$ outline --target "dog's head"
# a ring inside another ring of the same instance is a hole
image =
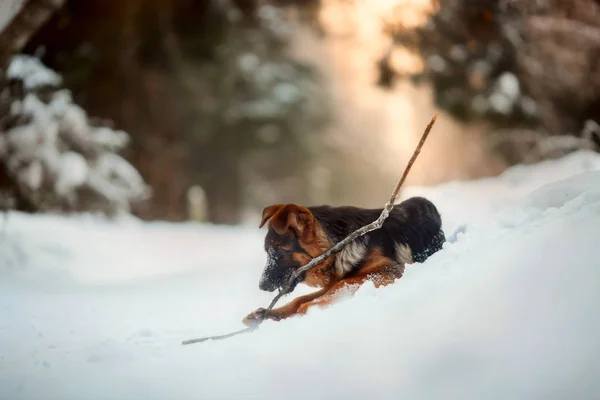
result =
[[[263,210],[261,223],[259,227],[261,228],[268,222],[269,229],[264,244],[267,255],[267,263],[260,280],[259,289],[271,292],[284,286],[297,269],[308,262],[314,257],[320,254],[316,232],[318,228],[318,223],[310,210],[304,207],[292,204],[278,204],[267,207]],[[291,289],[304,280],[306,274],[304,273],[295,280]]]

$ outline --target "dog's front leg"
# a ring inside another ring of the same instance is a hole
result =
[[[371,265],[363,269],[363,275],[347,278],[337,282],[331,287],[321,296],[305,303],[300,305],[297,310],[297,314],[305,314],[310,307],[317,306],[323,307],[331,304],[341,297],[352,295],[356,292],[363,283],[369,280],[373,282],[376,287],[389,285],[402,276],[404,269],[403,265],[396,269],[390,268],[383,268],[379,265]]]
[[[299,308],[305,303],[313,301],[326,293],[330,289],[324,288],[315,292],[302,296],[296,298],[289,303],[281,307],[273,309],[265,316],[267,310],[263,308],[259,308],[245,317],[242,322],[248,326],[256,325],[261,319],[271,319],[277,321],[287,318],[297,313]]]
[[[335,300],[343,295],[350,295],[354,294],[362,283],[367,280],[367,276],[360,276],[362,277],[350,278],[339,281],[330,288],[321,296],[310,301],[305,302],[298,307],[297,312],[299,314],[305,314],[310,307],[317,306],[326,306],[332,304]]]

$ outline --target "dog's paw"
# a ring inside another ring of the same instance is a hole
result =
[[[259,308],[245,317],[242,322],[247,326],[256,326],[264,320],[268,319],[272,320],[277,321],[281,320],[283,318],[277,310],[272,310],[267,313],[267,309]]]
[[[261,323],[266,317],[267,310],[263,308],[259,308],[246,316],[242,321],[244,325],[249,326],[255,326]]]

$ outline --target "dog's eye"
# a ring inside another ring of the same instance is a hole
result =
[[[272,247],[267,251],[269,260],[270,260],[275,263],[281,262],[288,259],[292,256],[292,252],[289,250],[284,248],[278,247]]]
[[[282,259],[286,258],[286,256],[290,255],[290,251],[285,249],[279,249],[275,252],[277,258]]]

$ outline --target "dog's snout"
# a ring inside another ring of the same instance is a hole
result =
[[[264,291],[273,292],[277,287],[278,282],[277,281],[275,272],[276,270],[273,265],[269,264],[263,272],[259,282],[259,289]]]
[[[267,279],[261,279],[259,283],[259,289],[263,291],[273,292],[277,287],[271,282]]]

